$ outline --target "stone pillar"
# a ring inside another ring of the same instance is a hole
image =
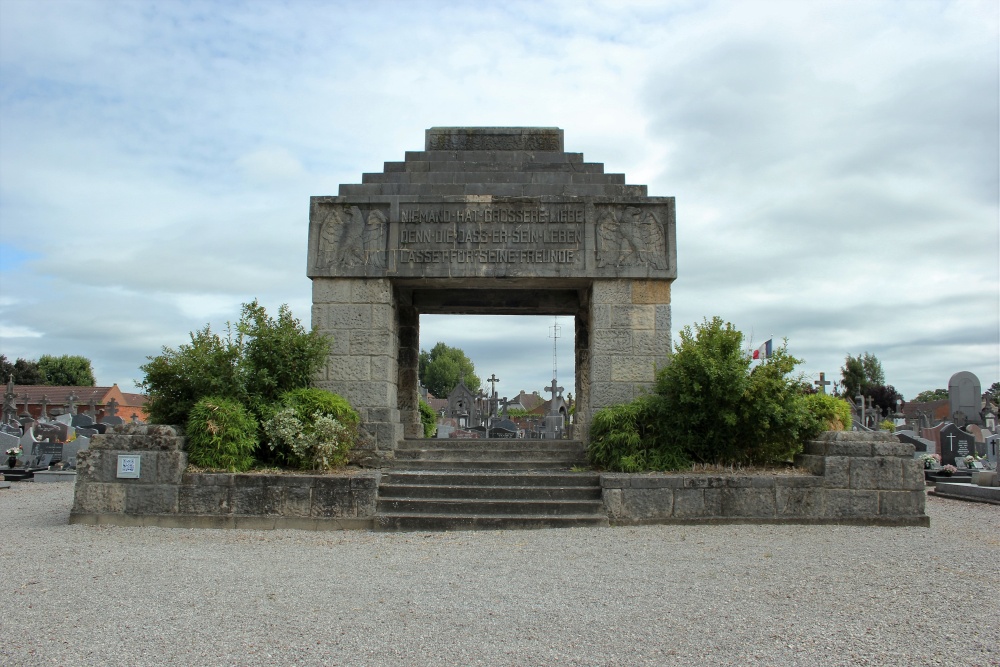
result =
[[[591,412],[611,405],[630,402],[654,384],[656,368],[665,364],[671,348],[670,280],[619,279],[594,281],[591,293],[589,354],[590,406]]]
[[[399,323],[396,298],[392,285],[387,279],[349,278],[314,278],[312,322],[322,333],[333,337],[326,364],[316,379],[316,386],[341,395],[359,412],[367,441],[359,447],[357,461],[367,463],[375,463],[392,457],[392,453],[403,434],[398,401],[398,383]]]
[[[398,382],[399,408],[405,438],[423,438],[423,427],[420,420],[419,401],[419,312],[411,305],[400,305],[397,310],[399,338]]]

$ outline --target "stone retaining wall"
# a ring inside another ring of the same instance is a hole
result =
[[[188,474],[184,441],[171,426],[124,425],[110,433],[93,437],[89,450],[79,454],[74,504],[70,516],[70,523],[129,525],[153,525],[167,527],[237,528],[265,529],[286,528],[329,530],[372,527],[379,479],[378,471],[348,475]],[[118,456],[124,454],[138,455],[140,459],[140,477],[133,479],[118,477]]]
[[[795,463],[811,473],[806,475],[644,475],[602,474],[603,497],[612,522],[622,524],[727,522],[732,523],[851,523],[881,525],[930,525],[925,510],[925,488],[922,462],[913,458],[914,446],[898,442],[890,433],[827,432],[807,444]]]
[[[125,425],[93,438],[89,450],[80,453],[71,523],[177,527],[331,530],[374,527],[380,473],[376,470],[340,475],[188,474],[184,441],[171,426]],[[611,522],[620,525],[668,523],[837,523],[927,526],[923,463],[913,458],[913,445],[900,443],[889,433],[828,432],[806,445],[796,464],[810,474],[778,475],[602,474],[603,500]],[[118,477],[118,455],[139,455],[140,475],[136,479]]]

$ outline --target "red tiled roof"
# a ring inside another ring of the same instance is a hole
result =
[[[18,385],[14,385],[15,403],[19,405],[23,404],[25,394],[29,404],[40,404],[43,396],[47,397],[49,405],[66,405],[70,395],[75,394],[77,405],[87,405],[92,400],[99,405],[104,405],[108,399],[109,394],[118,386],[106,387],[80,386]],[[139,394],[120,392],[124,400],[123,405],[131,407],[140,407],[145,405],[147,396]]]

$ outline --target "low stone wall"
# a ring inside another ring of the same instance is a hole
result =
[[[333,530],[374,527],[380,473],[374,470],[341,475],[188,474],[184,440],[172,426],[126,425],[92,439],[90,449],[79,454],[74,503],[70,523],[176,527]],[[900,443],[889,433],[828,432],[807,444],[796,462],[806,475],[602,474],[603,500],[612,524],[698,523],[834,523],[927,526],[923,464],[913,458],[913,445]],[[119,477],[119,455],[139,456],[138,477]]]
[[[794,475],[743,475],[721,476],[685,474],[640,475],[602,474],[603,496],[611,521],[618,524],[693,523],[833,523],[929,526],[929,519],[925,513],[925,489],[922,462],[913,459],[914,445],[900,443],[891,433],[845,432],[826,432],[816,440],[808,443],[795,463],[812,474]]]
[[[186,474],[187,456],[183,450],[184,440],[172,427],[149,425],[124,425],[107,434],[94,436],[89,450],[80,453],[71,523],[175,527],[338,530],[373,527],[379,472],[341,475]],[[118,477],[118,455],[138,455],[140,475],[136,478]]]

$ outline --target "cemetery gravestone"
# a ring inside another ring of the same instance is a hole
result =
[[[955,465],[960,468],[964,466],[964,458],[975,451],[975,437],[963,431],[953,424],[949,423],[942,428],[940,435],[942,465]]]
[[[948,386],[950,415],[954,416],[960,412],[968,423],[979,423],[981,418],[982,404],[982,395],[981,384],[977,376],[970,372],[965,371],[954,374],[950,379]]]

